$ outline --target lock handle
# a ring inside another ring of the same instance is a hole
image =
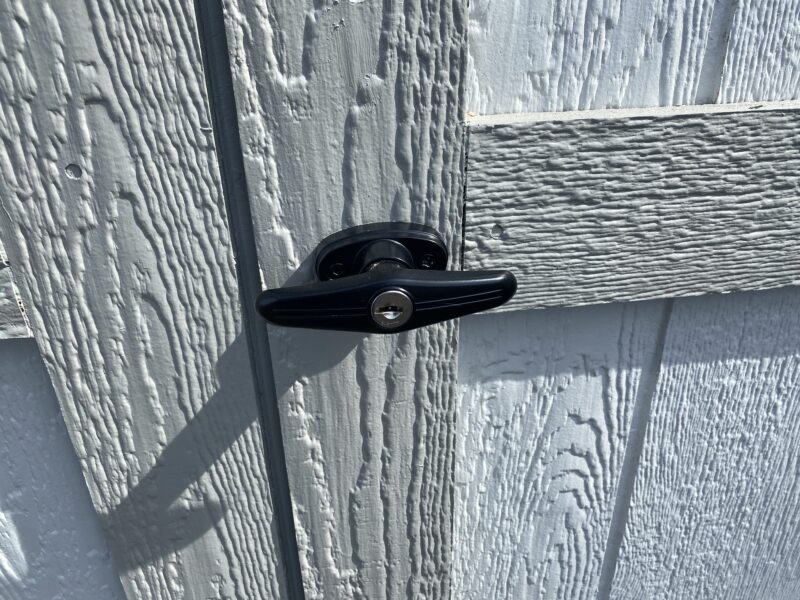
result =
[[[393,333],[404,331],[496,307],[510,299],[516,290],[516,278],[508,271],[449,272],[408,269],[388,269],[379,267],[365,273],[330,281],[264,291],[258,297],[256,307],[259,313],[271,323],[284,326],[380,333]],[[404,306],[399,296],[405,296],[409,302]],[[374,317],[376,311],[384,315],[383,319]]]
[[[309,284],[262,291],[256,301],[257,311],[271,323],[284,326],[380,333],[396,333],[497,307],[510,299],[516,291],[516,279],[510,271],[445,271],[448,255],[445,244],[436,231],[423,225],[408,223],[379,223],[351,228],[328,237],[319,246],[315,260],[318,282]]]

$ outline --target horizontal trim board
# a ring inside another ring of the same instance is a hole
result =
[[[800,112],[800,102],[772,102],[729,105],[528,114],[472,118],[469,124],[464,269],[511,268],[519,278],[519,292],[504,310],[689,296],[713,292],[766,289],[800,283]]]
[[[767,112],[777,110],[795,110],[800,108],[800,101],[795,100],[787,101],[753,102],[722,104],[708,104],[634,108],[578,110],[553,112],[509,113],[485,115],[470,115],[465,121],[470,128],[501,125],[552,122],[622,119],[653,117],[657,118],[750,112]]]

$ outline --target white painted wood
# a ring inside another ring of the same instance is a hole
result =
[[[14,283],[10,266],[1,239],[0,241],[0,339],[29,338],[32,334],[24,312],[21,299]]]
[[[652,405],[652,413],[615,576],[612,598],[744,598],[762,600],[797,598],[800,593],[800,534],[797,523],[798,442],[797,409],[800,392],[800,335],[798,317],[800,289],[790,288],[776,291],[676,301],[667,339],[662,377]],[[741,3],[734,20],[721,88],[722,100],[767,100],[796,97],[796,54],[792,48],[798,16],[793,2]],[[776,132],[775,143],[780,143],[784,133]]]
[[[124,595],[76,457],[70,443],[52,386],[35,343],[30,340],[0,340],[0,400],[2,407],[0,418],[0,596],[5,600],[72,600],[121,600]]]
[[[354,224],[405,219],[435,226],[455,251],[460,225],[458,210],[462,192],[462,80],[466,10],[464,2],[410,0],[406,3],[330,2],[304,7],[295,2],[231,1],[226,4],[229,40],[258,251],[266,285],[277,286],[309,278],[308,258],[324,236]],[[269,332],[307,598],[449,598],[453,485],[457,324],[450,323],[396,336],[375,336],[272,328]]]
[[[800,289],[790,288],[768,292],[716,296],[680,301],[675,306],[664,350],[664,359],[658,384],[614,584],[613,598],[790,599],[800,597],[800,489],[800,448]]]
[[[766,100],[791,100],[800,98],[800,0],[762,0],[758,2],[739,2],[732,24],[720,89],[719,102],[740,102]]]
[[[458,410],[454,566],[454,598],[470,599],[533,598],[595,598],[635,404],[653,385],[648,379],[659,356],[654,343],[664,319],[662,302],[649,302],[476,316],[462,321],[459,372],[461,399]]]
[[[534,2],[511,0],[477,0],[470,3],[470,63],[467,110],[479,114],[577,110],[612,107],[627,108],[657,105],[693,104],[706,95],[719,79],[720,64],[716,57],[724,54],[725,37],[717,32],[727,27],[734,0],[545,0]],[[713,102],[715,97],[707,97],[704,101]]]
[[[672,108],[593,112],[546,120],[540,115],[524,117],[509,116],[505,125],[494,118],[470,126],[464,268],[511,268],[519,278],[519,292],[505,310],[696,295],[711,292],[764,289],[800,282],[800,154],[800,103],[761,104],[728,106],[722,111],[698,107],[676,111]]]
[[[0,228],[44,361],[51,376],[96,511],[100,514],[128,598],[279,598],[283,587],[248,355],[242,328],[237,284],[209,117],[192,4],[167,0],[143,4],[108,0],[70,0],[48,3],[0,1],[0,199]]]
[[[554,337],[548,338],[520,325],[503,331],[474,370],[485,377],[486,384],[461,384],[464,400],[459,415],[471,418],[457,457],[458,473],[472,473],[471,479],[456,487],[454,587],[466,594],[477,588],[476,598],[595,598],[607,578],[608,553],[615,556],[620,519],[618,499],[627,502],[643,430],[642,409],[651,393],[670,303],[659,300],[651,305],[615,305],[484,316],[483,332],[499,331],[504,322],[536,324]],[[471,3],[470,51],[474,59],[470,73],[468,110],[482,114],[468,120],[490,126],[493,113],[640,106],[694,102],[712,96],[722,63],[716,58],[725,11],[711,10],[712,2],[589,2]],[[537,415],[543,388],[523,388],[523,382],[536,382],[542,369],[573,363],[580,374],[584,364],[605,367],[558,392],[546,417]],[[519,421],[501,425],[502,434],[480,419],[470,399],[497,393],[493,406],[513,406]],[[489,333],[478,336],[467,318],[462,326],[459,360],[479,361]],[[563,409],[558,401],[565,401],[583,417],[595,414],[596,431],[574,423],[556,430]],[[555,479],[560,463],[580,464],[581,456],[570,455],[571,448],[590,450],[582,456],[614,456],[608,463],[593,462]],[[648,319],[630,319],[645,306],[661,316],[657,330]],[[603,483],[600,488],[569,486],[578,480],[577,471]],[[540,121],[582,119],[584,114],[542,114]],[[492,374],[495,365],[518,365],[527,359],[525,367]],[[567,452],[533,455],[533,448],[568,448]],[[493,244],[493,222],[487,235],[472,243]],[[594,433],[607,444],[592,449],[588,441]],[[611,372],[622,387],[603,387]],[[515,356],[504,354],[503,346],[523,350]],[[542,490],[532,498],[517,490]],[[520,293],[529,293],[530,285],[522,283]],[[531,505],[548,508],[549,512],[531,510]],[[472,215],[468,205],[465,218],[468,226]],[[629,355],[619,354],[622,347],[633,352]],[[538,197],[539,209],[548,200]],[[546,280],[536,277],[536,287]]]
[[[10,266],[6,263],[0,263],[0,339],[26,338],[32,335],[24,314],[18,294],[14,284]]]

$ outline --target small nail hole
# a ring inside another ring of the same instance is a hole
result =
[[[68,178],[75,180],[80,179],[82,175],[82,171],[81,167],[76,164],[72,163],[65,166],[65,172]]]
[[[503,234],[504,232],[504,228],[498,224],[497,224],[492,227],[491,232],[491,237],[495,239],[499,239]]]

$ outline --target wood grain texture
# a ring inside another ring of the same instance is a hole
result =
[[[0,339],[28,338],[32,335],[17,288],[14,283],[10,265],[1,239],[0,241]]]
[[[520,2],[516,0],[477,0],[470,3],[470,62],[467,110],[479,114],[487,114],[695,104],[719,78],[718,55],[724,56],[725,37],[719,31],[727,27],[733,0],[547,0],[536,2]]]
[[[786,599],[800,596],[798,509],[797,398],[800,393],[800,341],[798,315],[800,289],[789,288],[775,291],[676,301],[667,339],[663,375],[653,400],[652,415],[615,576],[612,598],[719,598]],[[721,100],[768,100],[797,97],[794,30],[797,25],[797,11],[793,2],[740,3],[733,23],[721,87]],[[787,132],[775,132],[777,144]]]
[[[142,4],[110,0],[65,0],[31,3],[4,0],[0,5],[0,94],[4,99],[0,120],[0,226],[41,352],[57,392],[69,433],[129,598],[279,598],[283,587],[249,361],[242,330],[236,278],[205,96],[205,89],[191,4],[166,0]]]
[[[423,222],[441,231],[453,251],[458,247],[459,205],[462,189],[462,72],[465,67],[465,4],[460,0],[413,0],[403,3],[316,2],[305,11],[295,2],[227,2],[228,34],[258,251],[266,285],[277,286],[309,279],[308,258],[321,238],[351,225],[390,220]],[[308,598],[449,598],[451,549],[457,326],[450,323],[396,336],[370,336],[273,328],[269,332],[306,593]]]
[[[790,288],[766,292],[707,297],[676,302],[666,341],[661,376],[652,404],[653,408],[614,584],[613,598],[788,599],[800,596],[800,512],[798,486],[800,470],[800,329],[800,289]]]
[[[732,23],[720,88],[719,102],[740,102],[770,100],[792,100],[800,98],[800,0],[763,0],[759,2],[739,2]]]
[[[454,598],[474,599],[497,598],[595,598],[635,403],[649,388],[647,379],[658,356],[654,341],[662,325],[662,303],[650,302],[475,316],[462,321],[459,363],[460,404],[458,413],[456,481]]]
[[[18,293],[13,281],[10,265],[6,262],[0,262],[0,339],[26,338],[31,337],[32,333],[26,319]]]
[[[798,203],[800,124],[798,103],[674,109],[567,114],[563,119],[547,115],[509,116],[518,123],[497,124],[500,118],[486,118],[470,126],[464,268],[512,268],[519,278],[519,291],[506,310],[559,305],[573,305],[771,288],[800,282],[800,207]]]
[[[602,591],[610,558],[614,558],[624,514],[647,416],[645,407],[653,390],[670,303],[661,301],[650,304],[613,305],[486,316],[483,337],[465,323],[460,337],[460,360],[479,360],[481,348],[501,343],[524,352],[497,360],[508,372],[494,373],[493,360],[474,367],[486,380],[466,389],[466,399],[483,392],[482,414],[465,402],[471,421],[457,457],[459,472],[470,473],[469,481],[458,480],[455,536],[455,582],[461,593],[494,598],[592,598]],[[468,110],[482,114],[679,104],[714,100],[722,67],[729,2],[593,2],[471,3],[469,95]],[[504,229],[492,222],[479,240],[466,234],[468,269],[471,243],[477,254],[491,244],[493,252],[509,243]],[[511,422],[501,422],[499,433],[479,417],[510,405]],[[553,374],[544,387],[523,389],[523,382],[539,382],[542,370],[552,373],[565,364],[581,365],[573,372]],[[506,319],[537,324],[537,328],[510,327],[491,345],[485,340],[498,332]],[[650,319],[631,319],[644,306],[660,315],[658,329]],[[501,184],[510,196],[514,177],[535,173],[534,166],[522,168]],[[583,114],[541,114],[542,120],[582,119]],[[466,226],[470,225],[473,192],[471,180],[467,188]],[[531,255],[521,241],[515,250],[526,254],[502,265],[520,264]],[[523,282],[520,293],[530,293],[548,280],[537,275],[533,287]],[[565,410],[572,410],[578,421],[558,427]],[[541,397],[553,394],[549,412],[541,417]],[[555,165],[567,151],[559,146],[548,159]],[[546,215],[548,197],[536,197],[537,210]],[[571,384],[562,390],[551,385],[558,378]],[[590,431],[580,420],[588,417],[597,428]],[[569,460],[580,468],[557,470]],[[578,483],[603,481],[600,489]],[[591,446],[592,434],[607,445]],[[592,374],[583,369],[603,366]],[[489,116],[469,120],[492,121]],[[498,114],[499,124],[509,117]],[[537,151],[535,144],[523,152]],[[535,357],[523,350],[539,351]]]

